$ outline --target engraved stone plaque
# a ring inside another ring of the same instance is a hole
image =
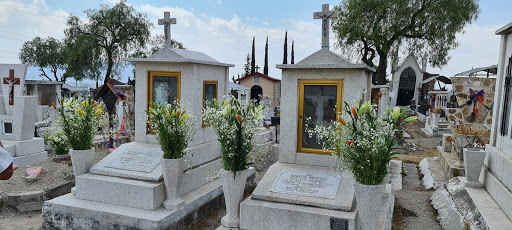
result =
[[[347,230],[348,228],[348,220],[344,219],[332,218],[330,218],[330,229],[333,230]]]
[[[329,174],[314,173],[298,172],[286,171],[282,171],[275,182],[270,190],[272,192],[281,193],[285,193],[304,196],[318,197],[322,198],[335,199],[337,192],[341,179],[341,175]]]
[[[105,167],[134,171],[145,172],[150,173],[160,162],[162,157],[162,153],[151,151],[141,151],[127,150],[121,154],[111,162],[107,165]]]

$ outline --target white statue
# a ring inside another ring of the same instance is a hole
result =
[[[3,79],[8,83],[8,87],[9,103],[12,103],[12,94],[11,94],[13,90],[14,83],[15,83],[19,80],[14,80],[12,81],[7,79]]]

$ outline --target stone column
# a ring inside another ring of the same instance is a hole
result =
[[[390,86],[388,85],[374,85],[376,86],[372,86],[372,88],[377,88],[382,92],[382,96],[379,100],[378,107],[378,112],[380,117],[385,117],[386,115],[386,107],[390,106],[389,105],[390,99],[390,93],[389,95],[390,90]]]

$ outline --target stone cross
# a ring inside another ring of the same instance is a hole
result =
[[[171,24],[176,24],[176,18],[170,18],[170,12],[166,11],[165,13],[164,11],[164,18],[162,19],[158,19],[158,24],[160,25],[164,25],[165,42],[164,47],[169,48],[171,47]]]
[[[259,72],[260,67],[257,65],[255,67],[256,72]]]
[[[9,78],[3,78],[3,84],[8,84],[9,105],[14,105],[13,96],[14,98],[14,91],[13,91],[15,83],[17,85],[21,84],[20,83],[20,78],[14,78],[14,69],[10,69],[9,74]]]
[[[323,4],[322,7],[322,11],[320,12],[314,12],[313,14],[313,18],[316,19],[322,19],[322,48],[326,48],[329,49],[329,34],[330,28],[329,19],[332,18],[337,18],[339,14],[335,11],[329,11],[329,4]]]

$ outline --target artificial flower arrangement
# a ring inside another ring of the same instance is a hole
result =
[[[62,130],[70,147],[75,150],[86,150],[91,149],[99,121],[99,115],[103,112],[101,108],[103,106],[92,100],[86,100],[76,97],[59,101],[61,105],[57,109],[60,116],[55,120],[57,126],[61,127]]]
[[[197,129],[196,126],[195,117],[187,112],[187,110],[182,106],[180,102],[176,100],[171,104],[163,104],[153,103],[152,107],[148,109],[147,114],[152,128],[156,133],[157,140],[158,140],[162,150],[164,152],[163,157],[165,159],[178,159],[183,157],[186,153],[186,149],[192,140]]]
[[[393,111],[387,110],[387,117],[381,118],[379,117],[375,107],[368,101],[363,103],[362,101],[355,107],[351,107],[345,101],[345,114],[339,113],[336,120],[330,126],[318,125],[313,129],[308,131],[310,135],[316,135],[322,143],[325,150],[330,151],[339,161],[340,167],[349,169],[353,174],[356,181],[361,184],[368,185],[373,185],[382,184],[388,172],[388,165],[393,156],[396,143],[395,132],[400,131],[399,127],[405,122],[412,122],[418,118],[414,116],[405,119],[405,108],[402,112],[397,106]]]
[[[249,153],[253,150],[254,144],[253,138],[258,129],[258,121],[263,118],[262,112],[265,106],[256,106],[254,102],[246,104],[240,103],[237,99],[232,96],[226,96],[223,103],[219,104],[217,99],[210,103],[204,111],[203,116],[204,120],[217,132],[218,139],[221,144],[222,160],[224,170],[235,172],[244,170],[249,167]]]

